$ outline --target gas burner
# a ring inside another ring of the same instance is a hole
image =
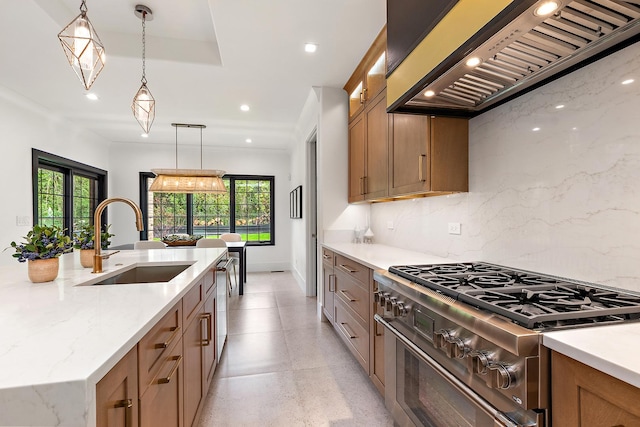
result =
[[[389,271],[402,276],[411,280],[411,277],[420,277],[434,275],[449,275],[475,273],[489,273],[503,271],[500,267],[490,265],[481,263],[457,263],[453,264],[414,265],[400,266],[393,266],[389,268]]]

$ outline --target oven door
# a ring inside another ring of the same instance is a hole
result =
[[[392,325],[377,314],[375,320],[385,327],[385,374],[386,378],[385,401],[387,408],[391,411],[397,426],[456,427],[515,427],[519,426],[504,414],[493,407],[402,334]]]

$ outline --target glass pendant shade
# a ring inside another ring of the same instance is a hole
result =
[[[97,77],[104,67],[105,59],[105,53],[103,45],[93,26],[86,15],[86,9],[81,8],[81,13],[58,34],[59,39],[69,63],[87,91],[89,90]]]
[[[225,172],[220,170],[186,169],[151,169],[157,175],[148,191],[155,192],[182,193],[225,193],[226,191],[222,177]]]
[[[149,133],[150,129],[155,117],[155,100],[147,86],[143,83],[133,99],[132,108],[134,116],[143,129],[145,133]]]

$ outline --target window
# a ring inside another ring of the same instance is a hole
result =
[[[97,205],[106,197],[107,172],[102,170],[48,153],[32,149],[33,198],[33,215],[35,224],[44,225],[55,225],[69,230],[73,233],[88,224],[93,224],[93,214]]]
[[[224,194],[213,194],[199,193],[191,194],[153,193],[148,191],[154,177],[152,173],[140,172],[141,207],[145,220],[145,230],[142,234],[141,239],[158,240],[167,234],[186,233],[215,238],[226,232],[240,233],[248,245],[275,245],[274,224],[274,176],[226,175],[223,179],[228,192]]]

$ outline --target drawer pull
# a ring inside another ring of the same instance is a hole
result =
[[[419,161],[418,168],[419,175],[419,179],[417,179],[421,182],[425,181],[424,172],[424,159],[426,159],[426,155],[419,155],[418,157]]]
[[[211,344],[212,338],[212,313],[204,313],[201,318],[201,320],[206,320],[206,326],[207,330],[206,337],[202,342],[202,346],[207,346]]]
[[[335,282],[336,278],[335,274],[330,274],[329,277],[329,292],[335,292]]]
[[[331,257],[331,256],[326,254],[322,254],[323,259],[330,259]]]
[[[175,338],[180,330],[180,329],[179,325],[170,329],[173,332],[169,339],[162,343],[157,343],[155,346],[156,349],[167,348],[170,344]]]
[[[175,363],[168,376],[163,378],[158,379],[158,384],[166,384],[170,382],[173,376],[177,370],[182,360],[183,356],[181,355],[179,356],[173,356],[171,359],[175,360]]]
[[[340,290],[340,294],[341,293],[351,302],[355,302],[358,300],[356,299],[355,299],[351,296],[345,291],[344,290]]]
[[[343,328],[349,337],[350,339],[354,339],[358,337],[348,328],[348,324],[344,322],[341,322],[341,324]]]
[[[132,411],[133,403],[132,399],[125,399],[119,401],[115,403],[114,408],[125,408],[125,427],[129,427],[132,426]]]
[[[345,270],[350,273],[356,273],[359,271],[354,269],[344,264],[340,264],[339,266]]]

